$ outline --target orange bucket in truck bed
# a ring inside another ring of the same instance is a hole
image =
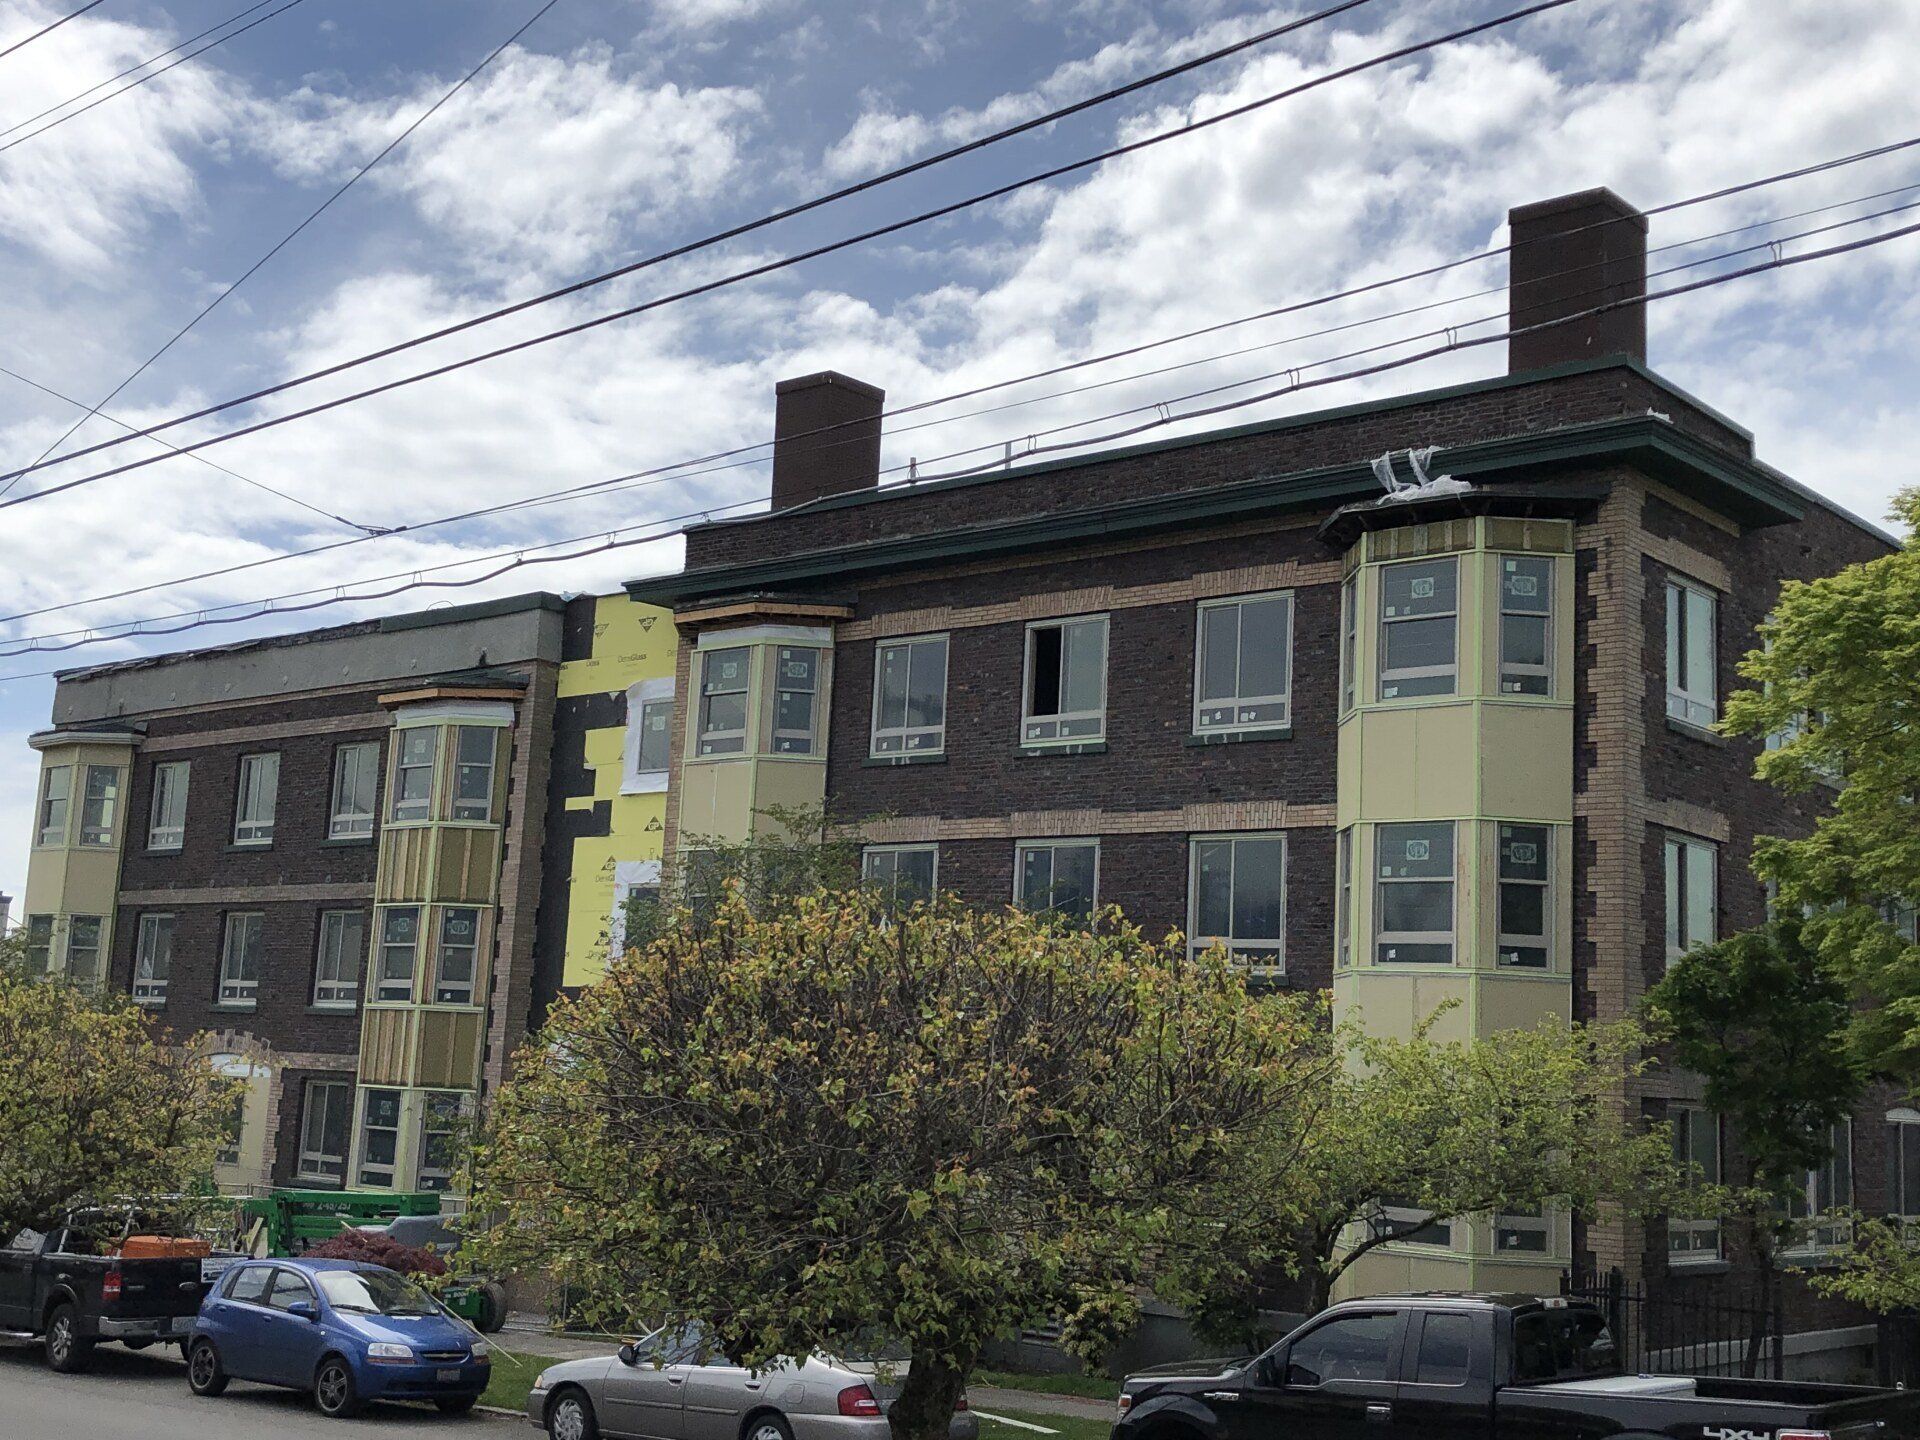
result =
[[[119,1247],[118,1254],[124,1259],[195,1259],[210,1256],[212,1247],[208,1241],[197,1238],[182,1238],[151,1235],[134,1235],[126,1238]]]

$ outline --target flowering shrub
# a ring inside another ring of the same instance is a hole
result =
[[[448,1274],[446,1262],[430,1248],[403,1245],[382,1233],[350,1228],[339,1235],[311,1247],[305,1252],[307,1258],[348,1260],[377,1265],[414,1277],[438,1277]]]

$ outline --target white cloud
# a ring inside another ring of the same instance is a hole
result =
[[[124,258],[145,225],[157,217],[192,213],[199,197],[191,153],[223,132],[235,116],[235,102],[216,71],[198,63],[175,68],[129,95],[109,101],[40,135],[35,132],[59,117],[57,113],[0,137],[9,148],[0,158],[0,239],[51,263],[68,276],[96,282]],[[100,81],[161,51],[178,37],[156,28],[100,16],[97,10],[67,23],[6,60],[6,124],[10,126],[74,97]],[[0,0],[0,33],[29,33],[56,18],[62,11],[39,0]]]
[[[369,176],[369,183],[404,192],[427,220],[457,238],[478,259],[508,258],[529,271],[577,269],[619,239],[660,234],[735,184],[743,162],[742,143],[756,122],[760,105],[752,91],[735,87],[684,88],[672,82],[654,84],[622,75],[610,50],[596,46],[566,59],[513,48],[429,120]],[[363,164],[448,87],[436,78],[403,99],[357,102],[306,91],[281,104],[261,107],[260,144],[285,174],[335,182]]]
[[[658,22],[680,30],[703,31],[738,24],[791,8],[792,0],[654,0],[654,14]]]

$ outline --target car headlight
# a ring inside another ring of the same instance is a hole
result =
[[[411,1348],[404,1344],[389,1342],[371,1342],[368,1346],[368,1356],[370,1360],[394,1363],[409,1363],[415,1358]]]
[[[486,1359],[490,1356],[490,1344],[484,1340],[475,1340],[470,1347],[472,1357],[477,1360]]]

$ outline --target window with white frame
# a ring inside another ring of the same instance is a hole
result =
[[[324,911],[321,915],[312,1004],[317,1007],[351,1009],[358,1001],[360,975],[367,952],[367,913],[356,909]]]
[[[1545,1254],[1551,1250],[1551,1219],[1544,1205],[1513,1210],[1497,1214],[1494,1219],[1494,1250],[1500,1254]]]
[[[775,754],[810,755],[818,752],[818,721],[823,653],[818,647],[778,646],[774,656],[774,680],[772,748]]]
[[[1794,1248],[1800,1250],[1830,1250],[1846,1243],[1852,1231],[1847,1214],[1853,1204],[1852,1139],[1850,1119],[1834,1125],[1829,1135],[1828,1158],[1818,1167],[1807,1172],[1804,1183],[1789,1195],[1789,1215],[1805,1227]]]
[[[428,1092],[423,1098],[417,1183],[420,1190],[444,1192],[451,1188],[459,1157],[459,1139],[464,1119],[464,1096],[458,1092]]]
[[[270,752],[241,756],[235,818],[234,841],[235,845],[264,845],[273,842],[280,755]]]
[[[50,973],[52,962],[52,944],[54,917],[48,913],[26,916],[26,944],[25,955],[29,975],[42,976]]]
[[[65,844],[73,778],[73,766],[49,766],[43,774],[36,832],[38,845],[55,846]]]
[[[1024,745],[1095,741],[1104,736],[1108,618],[1103,615],[1060,621],[1037,622],[1027,627],[1022,736]]]
[[[1452,964],[1454,957],[1455,874],[1455,827],[1453,822],[1380,824],[1375,831],[1375,962],[1382,964]]]
[[[1719,1185],[1721,1177],[1721,1128],[1718,1116],[1698,1106],[1669,1105],[1668,1115],[1673,1157],[1680,1171],[1698,1186]],[[1673,1264],[1717,1260],[1721,1252],[1721,1222],[1715,1217],[1691,1218],[1670,1216],[1667,1221],[1669,1262]]]
[[[73,915],[69,917],[66,953],[66,973],[69,979],[80,984],[93,984],[102,977],[102,937],[104,929],[104,916]]]
[[[1339,832],[1336,844],[1336,912],[1335,919],[1336,963],[1344,967],[1352,963],[1352,945],[1354,890],[1353,829],[1349,827]]]
[[[882,642],[876,646],[874,693],[870,753],[876,757],[910,754],[937,754],[944,751],[946,687],[949,645],[948,636],[937,635]]]
[[[403,823],[425,821],[431,818],[433,783],[440,732],[437,726],[413,726],[402,729],[397,737],[395,762],[391,790],[392,796],[391,821]]]
[[[353,1084],[345,1082],[308,1080],[304,1089],[300,1147],[295,1177],[303,1181],[339,1186],[345,1179],[354,1093]]]
[[[90,847],[108,847],[114,844],[121,778],[120,768],[113,766],[89,765],[85,770],[80,826],[79,844]]]
[[[137,929],[132,995],[135,1001],[143,1005],[160,1006],[165,1004],[170,974],[175,917],[172,913],[148,913],[140,917]]]
[[[696,755],[707,756],[743,753],[746,748],[752,648],[738,645],[701,652],[696,741]]]
[[[1536,969],[1549,969],[1551,952],[1552,830],[1548,826],[1501,823],[1498,828],[1498,916],[1497,961],[1502,966]]]
[[[1498,558],[1500,578],[1500,650],[1499,691],[1506,695],[1549,696],[1552,690],[1553,614],[1555,561],[1549,557],[1505,555]]]
[[[1284,927],[1285,839],[1281,834],[1195,836],[1190,843],[1190,863],[1188,935],[1191,953],[1198,955],[1217,943],[1254,970],[1282,974],[1285,963]]]
[[[472,907],[446,907],[439,912],[433,997],[436,1004],[474,1004],[480,924],[480,910]]]
[[[668,789],[675,714],[675,680],[671,677],[655,677],[632,682],[625,691],[625,721],[622,739],[620,794],[627,795],[664,793]]]
[[[383,1002],[411,1002],[420,938],[420,911],[418,907],[389,907],[380,912],[380,933],[374,979],[374,999]]]
[[[1698,946],[1714,943],[1717,938],[1717,848],[1708,842],[1676,834],[1667,835],[1664,847],[1665,919],[1666,958],[1669,963]]]
[[[368,837],[372,835],[378,794],[377,783],[379,745],[372,741],[339,746],[335,751],[328,838],[341,839]]]
[[[1377,572],[1381,592],[1380,621],[1379,697],[1382,701],[1454,694],[1457,688],[1458,626],[1458,560],[1453,557],[1387,564]]]
[[[396,1181],[399,1130],[403,1093],[397,1089],[370,1088],[363,1091],[363,1105],[360,1144],[360,1161],[357,1176],[358,1185],[390,1189]]]
[[[1290,591],[1202,602],[1198,607],[1193,732],[1199,734],[1280,729],[1290,725],[1290,687],[1293,599]]]
[[[1087,839],[1021,842],[1015,846],[1015,901],[1026,909],[1055,912],[1083,924],[1089,920],[1097,904],[1098,862],[1098,841]]]
[[[493,818],[496,760],[500,731],[496,726],[455,726],[455,779],[450,818],[461,821],[486,822]]]
[[[862,852],[862,876],[864,883],[881,891],[890,907],[902,909],[932,897],[937,886],[938,846],[928,845],[869,846]]]
[[[256,1002],[261,965],[263,938],[263,914],[259,912],[236,912],[226,916],[217,995],[219,1004],[252,1006]]]
[[[147,847],[151,850],[179,850],[183,845],[191,765],[187,760],[156,764],[153,771],[153,786]]]
[[[1920,1220],[1920,1110],[1903,1107],[1887,1111],[1887,1214],[1909,1224]]]
[[[1666,585],[1667,671],[1667,715],[1689,724],[1706,727],[1717,721],[1717,598],[1712,592],[1685,580],[1670,578]]]
[[[1342,635],[1340,655],[1340,707],[1342,712],[1352,710],[1356,703],[1359,619],[1359,600],[1357,578],[1350,575],[1341,585],[1341,613]]]

